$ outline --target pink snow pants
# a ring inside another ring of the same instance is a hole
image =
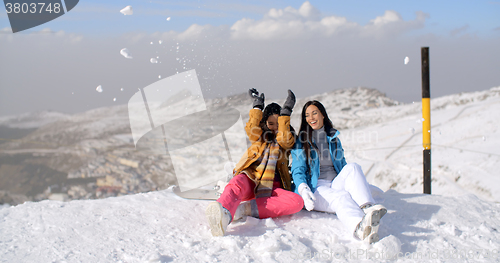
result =
[[[287,215],[295,213],[301,210],[304,206],[302,197],[293,192],[280,188],[280,182],[274,182],[272,193],[270,197],[266,197],[256,198],[256,202],[259,214],[259,218],[263,219],[273,217],[278,217],[283,215]],[[255,199],[255,192],[254,194],[255,183],[249,179],[247,175],[242,173],[232,178],[226,186],[221,196],[217,201],[222,204],[223,207],[229,210],[233,217],[240,202]]]

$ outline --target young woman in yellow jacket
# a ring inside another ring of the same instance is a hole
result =
[[[264,93],[260,94],[256,89],[250,89],[249,93],[253,100],[253,107],[250,111],[250,117],[245,129],[249,139],[252,144],[237,164],[233,172],[234,177],[228,183],[219,199],[215,202],[210,203],[206,210],[206,214],[213,236],[223,236],[230,222],[248,216],[263,218],[276,217],[296,213],[304,207],[303,199],[297,194],[291,191],[291,178],[288,168],[289,151],[295,143],[295,135],[290,125],[290,116],[295,103],[295,97],[292,91],[288,90],[288,96],[282,108],[277,103],[271,103],[264,108]]]

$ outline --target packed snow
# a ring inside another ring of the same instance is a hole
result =
[[[500,234],[498,230],[500,223],[500,204],[482,201],[473,195],[446,197],[438,195],[404,194],[391,190],[384,194],[388,214],[382,219],[379,231],[381,240],[371,246],[351,238],[335,215],[326,213],[301,211],[294,215],[262,220],[249,218],[244,222],[230,224],[225,237],[212,237],[204,216],[204,210],[209,201],[182,199],[173,194],[170,188],[162,191],[98,200],[62,202],[56,201],[29,202],[22,205],[0,209],[1,224],[0,229],[0,253],[2,262],[313,262],[345,261],[350,262],[364,261],[433,262],[486,262],[499,261]]]
[[[330,262],[334,261],[357,262],[500,262],[500,194],[498,190],[500,161],[500,136],[496,114],[500,111],[500,87],[482,92],[456,94],[431,100],[432,172],[432,195],[422,194],[422,123],[419,103],[385,106],[381,100],[376,108],[365,109],[332,104],[329,97],[317,96],[327,107],[330,117],[343,128],[339,128],[347,162],[357,162],[362,166],[369,182],[385,191],[380,197],[389,212],[382,220],[379,231],[380,241],[371,245],[354,240],[334,214],[303,211],[293,215],[263,220],[248,217],[246,221],[230,224],[226,236],[213,238],[203,212],[210,201],[183,199],[173,194],[172,189],[133,195],[96,200],[52,201],[30,202],[15,206],[0,207],[0,262]],[[292,116],[292,124],[297,130],[300,125],[299,116],[304,99],[298,99],[296,108]],[[237,105],[241,113],[248,105]],[[339,107],[346,109],[341,111],[332,111]]]
[[[121,13],[125,15],[131,15],[133,14],[133,10],[131,6],[129,5],[124,8],[120,10],[120,14]]]
[[[120,54],[126,58],[128,59],[132,59],[133,58],[130,54],[129,50],[126,48],[124,48],[120,50]]]

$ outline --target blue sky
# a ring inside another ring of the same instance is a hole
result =
[[[134,0],[122,1],[88,1],[82,0],[70,14],[30,30],[34,31],[49,27],[55,30],[62,30],[92,35],[101,33],[112,34],[118,34],[131,31],[142,31],[149,32],[174,30],[183,31],[193,24],[230,25],[242,18],[259,19],[272,8],[282,9],[288,6],[299,8],[304,1],[219,1],[148,1]],[[345,17],[349,20],[363,25],[388,10],[393,10],[397,12],[406,20],[414,18],[417,11],[421,11],[429,15],[428,23],[425,29],[428,33],[443,34],[467,26],[467,31],[485,37],[500,34],[500,1],[476,0],[459,0],[433,1],[429,0],[411,1],[392,0],[334,1],[313,1],[309,2],[326,16],[332,15]],[[117,11],[130,4],[134,10],[133,18],[126,18]],[[9,22],[4,12],[0,17],[0,28],[9,27]],[[173,17],[168,23],[164,18]]]
[[[365,0],[361,1],[165,1],[83,1],[70,12],[59,18],[31,29],[13,34],[5,11],[0,8],[0,116],[47,109],[72,113],[99,107],[126,103],[137,89],[149,85],[161,76],[166,77],[185,70],[196,69],[205,97],[221,97],[244,92],[250,88],[259,88],[272,98],[286,97],[286,90],[290,88],[299,96],[308,96],[337,89],[361,86],[378,89],[391,98],[407,103],[420,100],[420,47],[429,45],[431,57],[431,96],[435,97],[462,92],[488,89],[500,85],[500,1],[467,0],[428,1]],[[126,47],[133,53],[133,59],[125,59],[118,51]],[[118,12],[127,5],[131,5],[135,13],[126,16]],[[158,57],[162,63],[150,64],[152,57]],[[97,93],[94,89],[101,84],[105,92]],[[408,65],[402,63],[406,55],[411,59]]]

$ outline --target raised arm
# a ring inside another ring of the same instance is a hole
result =
[[[291,149],[295,142],[295,138],[294,134],[290,131],[290,116],[296,101],[294,93],[290,90],[288,90],[288,96],[283,106],[281,111],[281,115],[278,119],[278,132],[276,138],[278,143],[282,148],[287,149]]]
[[[249,139],[251,143],[258,141],[263,132],[260,126],[260,122],[262,118],[263,113],[262,110],[253,108],[255,109],[250,109],[249,115],[250,117],[248,122],[246,123],[245,130]]]
[[[283,115],[278,118],[278,131],[276,135],[276,139],[279,145],[284,149],[290,149],[294,146],[295,142],[295,135],[291,132],[290,127],[290,116],[283,116]]]
[[[260,94],[254,87],[248,91],[249,96],[253,99],[253,107],[249,113],[249,120],[246,125],[245,130],[250,141],[252,143],[256,142],[259,139],[263,132],[260,126],[260,122],[263,114],[262,111],[264,108],[264,102],[265,98],[264,93]]]

